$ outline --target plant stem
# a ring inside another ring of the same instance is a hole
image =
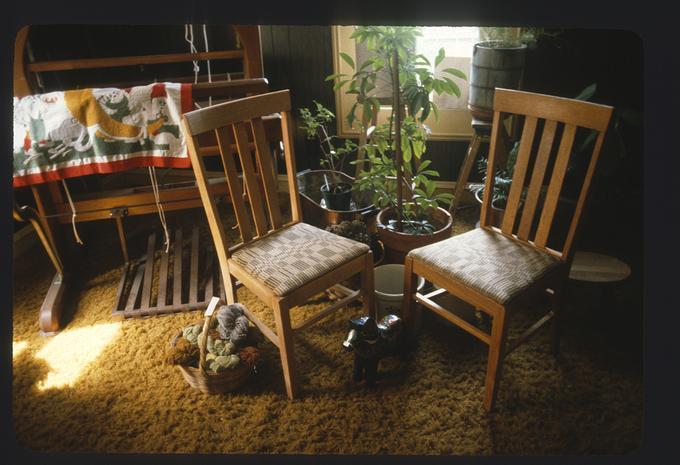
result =
[[[395,118],[395,133],[397,180],[397,231],[403,232],[402,220],[403,200],[402,192],[403,174],[403,155],[401,147],[401,119],[399,78],[398,69],[398,52],[395,45],[392,52],[393,58],[392,80],[393,90],[393,111]]]
[[[319,144],[325,159],[330,166],[331,172],[331,176],[333,180],[333,183],[337,185],[339,183],[339,179],[337,177],[332,151],[332,147],[329,141],[325,127],[322,123],[321,125],[319,125],[323,133],[323,138],[319,137]],[[324,146],[324,140],[329,147],[329,151],[327,152]],[[328,182],[326,179],[326,183],[328,186]],[[317,132],[318,134],[318,127]]]

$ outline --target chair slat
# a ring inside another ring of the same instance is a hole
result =
[[[528,191],[526,196],[517,237],[521,240],[526,241],[528,240],[538,201],[543,183],[548,162],[554,139],[557,126],[557,121],[548,120],[545,123],[538,151],[534,165]]]
[[[519,150],[515,164],[513,177],[507,201],[501,229],[504,234],[512,235],[518,209],[521,198],[521,194],[524,188],[524,183],[531,153],[537,124],[537,118],[529,116],[525,119]]]
[[[254,118],[251,122],[254,142],[260,175],[262,179],[271,222],[273,229],[278,229],[283,225],[278,197],[278,191],[274,168],[271,158],[271,154],[268,148],[267,140],[263,123],[261,118]]]
[[[486,181],[484,189],[484,196],[481,208],[480,219],[480,227],[486,227],[489,223],[489,215],[492,196],[488,193],[493,191],[495,165],[497,161],[498,152],[502,150],[499,141],[499,127],[501,123],[500,112],[494,111],[490,143],[490,151],[487,166],[487,170]]]
[[[295,222],[302,220],[302,214],[298,190],[295,161],[294,156],[289,156],[289,154],[294,154],[293,141],[293,124],[289,111],[281,111],[282,121],[282,132],[285,156],[286,169],[288,174],[287,176],[289,193],[291,205],[291,213],[292,221]]]
[[[233,125],[234,134],[240,157],[244,181],[247,188],[247,192],[258,236],[266,234],[268,230],[267,223],[262,207],[262,202],[258,180],[255,174],[253,161],[248,141],[246,129],[244,123],[237,123]]]
[[[216,133],[228,186],[229,193],[243,243],[248,242],[253,238],[249,218],[242,195],[243,188],[237,174],[236,166],[233,155],[230,149],[233,138],[231,129],[227,127],[216,128]]]
[[[553,169],[549,186],[534,243],[538,248],[545,248],[554,217],[572,148],[576,131],[576,126],[569,124],[564,126],[564,131],[555,163]]]

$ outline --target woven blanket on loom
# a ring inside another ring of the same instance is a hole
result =
[[[180,127],[181,114],[192,109],[191,84],[156,83],[127,89],[104,88],[56,92],[14,99],[13,186],[17,187],[97,173],[108,173],[147,166],[181,168],[190,168],[186,145]]]

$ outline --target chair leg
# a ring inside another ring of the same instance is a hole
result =
[[[236,280],[233,276],[229,275],[228,282],[225,282],[225,295],[227,304],[232,304],[238,302],[238,297],[237,293]]]
[[[277,334],[279,342],[279,348],[285,383],[287,394],[290,399],[294,399],[298,392],[297,373],[297,369],[294,351],[293,331],[291,326],[289,308],[283,305],[277,305],[274,312],[277,329]]]
[[[374,279],[374,272],[372,251],[366,254],[366,263],[361,275],[361,284],[363,308],[364,313],[372,317],[377,321],[377,310],[375,304]]]
[[[552,290],[554,291],[550,293],[551,308],[554,315],[551,322],[551,348],[554,355],[558,357],[559,353],[561,326],[560,324],[562,307],[562,292],[560,288]]]
[[[416,329],[416,323],[419,319],[419,306],[415,304],[414,297],[417,287],[417,277],[413,272],[413,259],[407,256],[405,260],[404,279],[404,287],[402,307],[402,318],[406,332],[412,336],[415,335]]]
[[[485,392],[484,406],[487,411],[491,411],[494,407],[497,395],[502,369],[507,330],[505,318],[505,309],[496,314],[493,319],[487,369]]]

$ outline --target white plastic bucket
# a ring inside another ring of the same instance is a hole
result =
[[[404,297],[404,265],[398,264],[386,264],[374,268],[374,281],[377,313],[379,318],[389,314],[401,315],[402,302]],[[424,278],[418,276],[417,291],[421,291],[425,283]]]

